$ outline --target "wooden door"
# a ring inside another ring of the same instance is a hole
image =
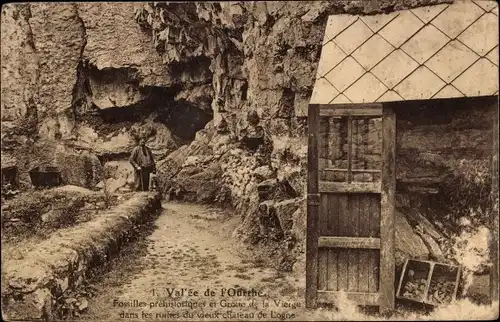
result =
[[[309,105],[308,128],[309,135],[308,166],[308,195],[306,273],[306,306],[314,307],[319,303],[335,303],[342,291],[346,293],[347,298],[360,305],[378,306],[382,308],[394,308],[394,229],[393,221],[395,182],[395,116],[391,109],[380,104],[350,104],[348,105]]]

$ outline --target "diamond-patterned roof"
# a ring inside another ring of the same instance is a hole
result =
[[[470,96],[490,96],[498,92],[498,3],[493,0],[457,0],[452,4],[442,4],[377,15],[361,16],[344,14],[330,16],[327,24],[311,103],[321,104],[362,103]]]

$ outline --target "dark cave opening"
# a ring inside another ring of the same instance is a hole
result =
[[[196,132],[204,128],[207,123],[213,119],[213,112],[200,109],[194,105],[187,102],[181,102],[177,101],[172,108],[158,111],[155,121],[163,123],[170,129],[172,133],[181,138],[190,141],[194,140]]]
[[[196,132],[204,128],[207,123],[213,119],[213,112],[210,110],[205,110],[201,109],[197,106],[186,101],[175,101],[174,97],[180,91],[180,86],[170,88],[156,87],[148,87],[144,89],[149,94],[146,99],[136,104],[124,107],[115,107],[103,109],[94,109],[94,112],[86,114],[83,118],[86,123],[90,124],[98,131],[104,134],[108,134],[133,124],[145,122],[149,118],[153,116],[152,120],[166,125],[172,133],[183,141],[190,141],[194,139]]]
[[[141,86],[140,82],[141,76],[135,68],[112,68],[98,69],[83,60],[78,67],[77,81],[73,90],[73,102],[71,111],[77,124],[92,128],[105,142],[124,131],[129,133],[136,140],[141,133],[152,137],[156,136],[156,126],[163,124],[171,134],[172,145],[179,146],[188,144],[194,139],[197,132],[205,127],[213,118],[213,112],[209,106],[212,98],[208,92],[204,97],[199,98],[199,84],[206,84],[210,81],[212,76],[209,67],[210,60],[205,57],[200,57],[190,61],[188,65],[193,67],[194,71],[182,64],[172,64],[168,67],[173,77],[174,84],[170,86]],[[105,156],[107,161],[112,159],[120,160],[127,157],[127,152],[117,151]],[[196,71],[200,71],[202,75],[193,75]],[[191,71],[186,74],[185,68]],[[148,129],[154,129],[151,133]]]
[[[128,128],[135,124],[144,122],[148,119],[165,124],[172,134],[178,138],[182,142],[187,143],[191,141],[195,138],[196,132],[204,128],[207,123],[213,119],[213,112],[210,110],[203,109],[194,104],[184,100],[174,100],[174,97],[183,89],[181,85],[175,85],[171,87],[157,87],[153,86],[141,87],[140,91],[146,98],[133,105],[121,107],[112,107],[100,109],[93,104],[89,107],[83,109],[79,106],[74,109],[75,115],[78,121],[89,125],[102,135],[106,135],[118,131],[123,128]],[[77,103],[85,100],[80,99]],[[89,89],[86,85],[84,89]],[[82,82],[83,85],[88,82]]]

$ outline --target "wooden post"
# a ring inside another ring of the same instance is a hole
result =
[[[308,110],[308,174],[307,189],[308,193],[307,200],[307,218],[306,265],[306,307],[313,308],[317,306],[317,293],[318,283],[317,279],[318,271],[318,240],[319,234],[318,227],[319,207],[320,199],[318,191],[318,146],[319,124],[319,106],[314,104],[310,104]]]
[[[498,140],[499,132],[498,128],[499,124],[499,108],[498,101],[496,101],[494,106],[493,125],[492,174],[492,191],[491,195],[492,199],[491,224],[490,232],[491,236],[490,243],[490,259],[492,263],[492,266],[490,274],[490,296],[493,303],[499,301],[499,285],[498,281],[499,275],[498,259],[499,247],[498,239],[499,219],[499,193],[498,188],[499,180],[498,176],[499,168],[499,144]]]
[[[382,130],[382,176],[381,211],[380,237],[382,242],[380,253],[380,290],[382,294],[382,301],[380,309],[394,309],[395,298],[394,285],[395,273],[394,250],[394,205],[396,178],[395,160],[396,152],[396,120],[394,112],[390,106],[383,105]]]

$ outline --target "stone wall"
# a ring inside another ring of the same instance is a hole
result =
[[[491,169],[491,160],[493,143],[492,128],[493,114],[498,107],[496,97],[485,97],[483,98],[453,99],[440,101],[436,100],[410,103],[402,102],[396,107],[397,123],[397,169],[398,192],[412,194],[421,194],[426,195],[439,193],[439,186],[450,176],[454,175],[464,165],[470,165],[471,172],[478,163],[487,169]]]
[[[136,226],[145,223],[152,218],[160,207],[160,201],[159,196],[148,193],[142,193],[136,195],[124,203],[104,213],[98,218],[75,227],[63,229],[38,245],[25,258],[11,262],[2,271],[2,315],[8,320],[53,320],[57,318],[55,307],[60,307],[61,303],[57,303],[57,299],[66,291],[81,285],[89,276],[91,270],[101,270],[110,258],[116,255],[121,246],[137,234]]]

